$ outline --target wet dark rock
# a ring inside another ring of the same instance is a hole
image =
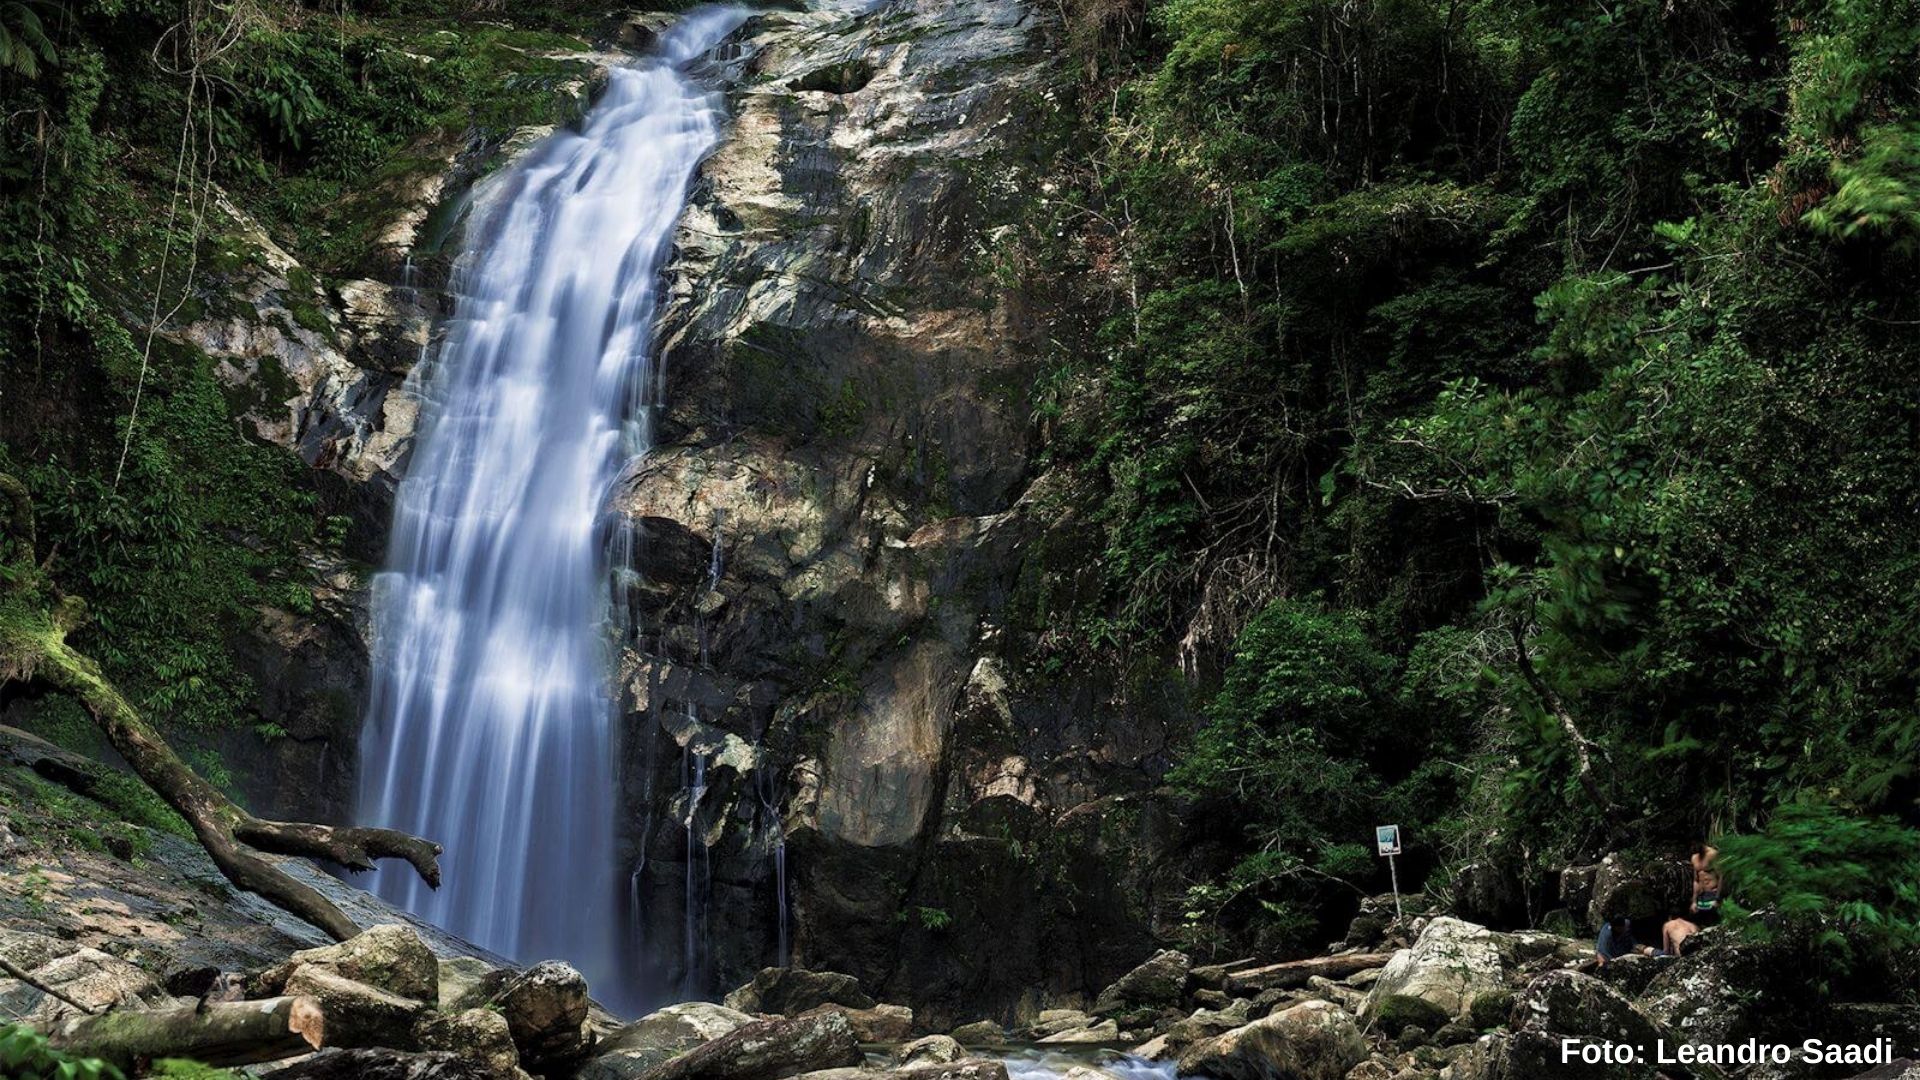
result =
[[[1440,1046],[1447,1047],[1455,1046],[1474,1040],[1478,1034],[1472,1026],[1458,1021],[1453,1021],[1443,1025],[1432,1033],[1432,1041]]]
[[[1150,1014],[1178,1007],[1182,1000],[1192,962],[1186,954],[1172,950],[1162,950],[1101,991],[1094,1004],[1092,1013],[1103,1016],[1121,1016],[1144,1010]]]
[[[576,969],[561,961],[544,961],[509,979],[492,1003],[504,1017],[525,1069],[537,1073],[563,1072],[586,1056],[595,1041],[588,1023],[589,1004],[586,981]]]
[[[1235,999],[1223,991],[1208,989],[1194,991],[1191,997],[1194,1003],[1199,1006],[1211,1009],[1218,1009],[1225,1008]]]
[[[1511,1080],[1539,1076],[1593,1077],[1620,1080],[1655,1076],[1656,1070],[1650,1062],[1618,1063],[1563,1062],[1562,1043],[1565,1039],[1631,1044],[1650,1048],[1667,1033],[1661,1023],[1616,989],[1594,977],[1574,971],[1554,971],[1535,978],[1520,992],[1513,1014],[1515,1022],[1512,1037],[1501,1044],[1500,1075]]]
[[[876,1004],[853,976],[831,971],[812,971],[800,968],[763,968],[746,984],[729,993],[725,1000],[727,1007],[749,1013],[793,1015],[828,1004],[840,1005],[853,1009],[868,1009]]]
[[[512,1076],[519,1063],[519,1054],[505,1018],[497,1012],[486,1009],[472,1009],[450,1015],[437,1013],[429,1014],[416,1022],[413,1033],[413,1042],[422,1050],[451,1052],[479,1061],[495,1076]]]
[[[1686,906],[1691,894],[1691,870],[1685,859],[1638,861],[1616,854],[1609,855],[1594,869],[1590,893],[1585,913],[1588,929],[1596,929],[1610,917],[1624,917],[1637,920],[1663,920]]]
[[[1223,1080],[1270,1080],[1277,1076],[1309,1080],[1339,1080],[1366,1056],[1366,1044],[1351,1015],[1324,1001],[1309,1001],[1195,1045],[1179,1056],[1179,1073],[1184,1076],[1200,1075]]]
[[[247,988],[249,997],[269,997],[281,993],[289,977],[299,968],[308,967],[370,986],[390,994],[430,1004],[439,1002],[439,968],[437,959],[420,935],[409,926],[387,924],[370,928],[344,942],[296,952],[286,961],[249,978]]]
[[[949,1035],[963,1046],[971,1048],[987,1048],[1004,1046],[1008,1042],[1006,1029],[996,1021],[980,1020],[953,1028]]]
[[[866,1044],[902,1042],[910,1038],[914,1024],[914,1016],[911,1009],[901,1005],[881,1004],[865,1009],[857,1009],[837,1004],[828,1004],[802,1012],[801,1016],[810,1016],[832,1011],[844,1017],[852,1028],[859,1042]]]
[[[1667,966],[1673,962],[1672,958],[1633,954],[1615,958],[1597,970],[1596,975],[1629,996],[1637,996],[1644,992],[1655,977]]]

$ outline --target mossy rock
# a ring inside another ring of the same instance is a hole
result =
[[[1397,1038],[1408,1026],[1417,1026],[1429,1032],[1436,1030],[1452,1019],[1442,1008],[1422,998],[1409,995],[1389,994],[1381,997],[1372,1010],[1371,1018],[1375,1027],[1391,1038]]]
[[[1483,1031],[1498,1027],[1506,1023],[1514,1003],[1514,994],[1501,990],[1483,993],[1474,998],[1469,1007],[1469,1020],[1474,1028]]]

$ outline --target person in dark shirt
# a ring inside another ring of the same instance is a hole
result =
[[[1651,955],[1655,951],[1650,947],[1640,945],[1634,935],[1630,920],[1624,917],[1615,917],[1604,923],[1599,933],[1596,945],[1600,966],[1605,967],[1611,960],[1634,953]]]

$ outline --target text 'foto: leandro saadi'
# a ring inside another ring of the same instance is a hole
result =
[[[1589,1064],[1706,1064],[1725,1065],[1784,1064],[1797,1060],[1810,1064],[1859,1065],[1881,1065],[1893,1062],[1896,1048],[1890,1038],[1861,1043],[1833,1043],[1811,1038],[1797,1044],[1762,1042],[1752,1038],[1739,1043],[1670,1045],[1663,1039],[1656,1040],[1651,1050],[1639,1044],[1566,1038],[1561,1041],[1562,1064],[1578,1061]]]

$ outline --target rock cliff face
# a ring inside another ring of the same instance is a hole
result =
[[[748,25],[729,59],[734,132],[705,168],[679,236],[659,332],[667,386],[660,446],[631,472],[618,496],[638,573],[628,584],[626,777],[635,812],[628,837],[642,951],[662,984],[707,990],[736,983],[787,948],[806,965],[853,972],[889,1000],[909,999],[935,1023],[1015,1011],[1042,996],[1093,992],[1147,953],[1150,883],[1126,868],[1151,865],[1165,819],[1148,792],[1165,734],[1150,710],[1112,708],[1104,689],[1057,678],[1040,697],[1032,645],[1045,623],[1026,586],[1072,541],[1050,512],[1028,397],[1043,327],[1017,287],[1015,233],[1027,200],[1043,195],[1064,119],[1054,99],[1052,10],[1022,0],[901,1],[764,15]],[[778,903],[783,843],[790,914]]]
[[[628,633],[622,661],[624,853],[633,898],[633,948],[665,996],[714,994],[783,959],[849,972],[890,1000],[911,1000],[929,1024],[1012,1016],[1054,1001],[1083,1001],[1150,951],[1148,928],[1176,893],[1168,866],[1174,825],[1153,787],[1181,702],[1143,701],[1071,668],[1071,635],[1048,622],[1048,595],[1074,589],[1096,547],[1035,462],[1042,445],[1030,398],[1049,317],[1022,289],[1020,228],[1046,194],[1071,122],[1055,98],[1055,11],[1032,0],[821,0],[801,10],[760,13],[707,63],[733,115],[730,137],[705,166],[678,236],[657,338],[666,380],[655,450],[622,478],[608,528],[632,570],[616,583]],[[367,539],[354,550],[373,560],[418,414],[412,366],[430,344],[447,264],[443,231],[477,162],[452,151],[392,204],[398,216],[366,278],[325,291],[237,213],[234,226],[264,255],[238,310],[211,310],[178,333],[225,364],[259,434],[301,452]],[[354,714],[302,728],[283,758],[255,763],[283,792],[307,775],[332,802],[352,792]],[[283,619],[258,666],[289,673],[287,710],[315,678],[349,700],[363,695],[364,667],[328,672],[308,652],[317,630]],[[327,656],[362,622],[343,587]]]

